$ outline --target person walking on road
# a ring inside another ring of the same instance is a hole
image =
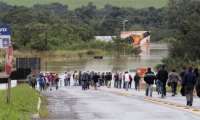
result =
[[[144,80],[146,83],[146,96],[148,96],[152,97],[153,90],[153,86],[155,79],[156,81],[156,77],[154,73],[154,72],[151,71],[151,68],[148,68],[146,74],[145,72]]]
[[[179,81],[180,83],[180,79],[181,79],[179,75],[174,68],[169,74],[168,81],[167,82],[168,86],[170,86],[172,90],[172,96],[174,96],[178,93],[176,92],[177,90],[177,86]]]
[[[94,89],[97,90],[97,85],[99,78],[98,74],[96,73],[95,72],[93,77],[94,85]]]
[[[86,72],[85,71],[82,75],[81,79],[82,89],[82,90],[86,90],[88,88],[87,84],[89,83],[87,83],[89,80],[89,74]]]
[[[124,73],[120,72],[119,75],[118,87],[116,87],[121,89],[122,86],[123,74]]]
[[[69,87],[71,84],[70,82],[71,78],[71,73],[69,71],[67,75],[67,82]]]
[[[67,86],[67,72],[65,72],[64,77],[64,86]]]
[[[57,73],[55,76],[55,78],[56,90],[58,89],[59,85],[59,79],[60,79]]]
[[[140,86],[139,87],[140,82],[140,78],[141,79],[138,73],[137,71],[134,77],[135,87],[136,92],[138,90],[139,92],[139,88]]]
[[[166,69],[165,71],[165,67],[164,64],[158,72],[156,76],[158,80],[159,82],[160,80],[161,86],[161,96],[162,98],[166,96],[166,85],[168,78],[168,73]]]
[[[122,77],[123,79],[123,89],[126,89],[125,78],[125,71],[122,76],[124,77]]]
[[[196,77],[196,87],[195,85],[196,92],[198,97],[200,97],[200,77],[198,68],[195,68],[194,73]]]
[[[37,83],[36,79],[36,75],[31,73],[31,74],[28,75],[27,78],[30,86],[34,89],[36,88]]]
[[[79,82],[79,74],[76,70],[73,75],[74,86],[78,86]]]
[[[179,75],[180,75],[181,79],[182,82],[187,71],[186,67],[183,67],[182,70]]]
[[[131,90],[132,86],[132,82],[133,80],[131,75],[129,73],[129,82],[128,86]]]
[[[109,89],[111,86],[112,74],[113,73],[109,72],[106,74],[106,78],[107,86]]]
[[[196,77],[194,73],[193,74],[193,69],[191,66],[188,70],[188,71],[184,76],[184,78],[182,82],[182,86],[184,86],[187,103],[187,106],[192,106],[193,102],[193,95],[194,87],[196,83]]]
[[[45,88],[45,82],[44,77],[42,73],[40,73],[39,76],[38,80],[40,92],[41,90],[42,92]]]
[[[125,87],[126,91],[128,91],[130,79],[130,76],[128,72],[129,71],[125,72]]]
[[[52,91],[52,88],[54,84],[54,77],[53,73],[51,73],[48,75],[49,85],[50,91]]]
[[[114,87],[117,88],[118,88],[119,78],[119,74],[116,72],[114,75]]]
[[[106,82],[105,77],[105,73],[104,71],[101,75],[101,77],[102,81],[101,86],[105,86]]]
[[[79,71],[78,76],[78,86],[82,85],[81,84],[82,72],[83,71]]]

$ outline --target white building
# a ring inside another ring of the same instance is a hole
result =
[[[116,36],[95,36],[95,40],[97,40],[106,42],[110,42],[114,39],[112,38],[116,38]]]

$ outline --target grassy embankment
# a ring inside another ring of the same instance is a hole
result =
[[[20,85],[16,87],[11,89],[11,103],[9,104],[6,103],[6,91],[2,90],[0,90],[0,119],[3,120],[28,120],[32,119],[30,118],[32,114],[37,113],[37,108],[39,93],[31,88],[27,85],[23,84],[25,85]],[[45,103],[45,98],[42,97],[42,104],[41,108],[42,108],[40,112],[41,114],[41,116],[47,116],[47,109]]]
[[[67,4],[70,9],[74,9],[80,7],[84,5],[86,5],[90,2],[92,2],[99,8],[101,8],[105,6],[103,5],[109,4],[115,6],[124,7],[141,8],[151,7],[159,8],[163,7],[167,5],[168,0],[0,0],[6,3],[13,5],[22,5],[27,6],[29,7],[34,5],[35,4],[46,4],[58,2],[63,4]]]

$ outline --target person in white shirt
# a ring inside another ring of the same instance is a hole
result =
[[[128,92],[128,88],[130,80],[130,76],[128,72],[129,71],[125,72],[125,87]]]

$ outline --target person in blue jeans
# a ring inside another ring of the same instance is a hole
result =
[[[39,75],[38,81],[39,85],[40,92],[41,90],[42,92],[45,88],[45,79],[42,73]]]
[[[162,82],[160,80],[156,80],[156,90],[159,96],[161,94],[162,96],[162,90],[163,92],[162,87]]]

